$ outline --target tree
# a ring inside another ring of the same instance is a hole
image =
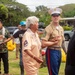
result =
[[[51,19],[49,14],[48,13],[48,8],[44,6],[40,6],[36,7],[36,9],[35,14],[38,18],[39,16],[40,22],[43,22],[45,26],[43,27],[45,27],[50,23]]]
[[[74,17],[75,15],[75,4],[66,4],[66,5],[59,7],[62,8],[63,11],[62,14],[63,17]]]
[[[6,7],[2,4],[0,4],[0,19],[4,19],[8,18],[8,11],[7,7]]]

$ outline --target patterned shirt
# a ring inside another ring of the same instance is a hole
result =
[[[11,36],[7,29],[5,29],[5,35],[2,34],[2,29],[0,29],[0,43],[5,42],[3,41],[7,39]],[[5,43],[6,44],[1,44],[0,47],[0,53],[4,53],[8,51],[7,48],[7,44]]]

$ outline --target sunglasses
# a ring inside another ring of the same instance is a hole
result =
[[[59,17],[61,15],[59,14],[52,14],[52,17]]]
[[[19,25],[22,26],[27,26],[23,24],[24,25]]]

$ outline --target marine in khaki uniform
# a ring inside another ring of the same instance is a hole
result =
[[[23,55],[23,62],[26,74],[27,75],[38,75],[38,70],[40,66],[40,65],[43,61],[41,58],[40,50],[41,48],[41,43],[37,33],[38,25],[38,18],[34,16],[30,16],[32,17],[28,17],[26,21],[27,26],[28,28],[26,32],[23,37],[23,47],[22,45],[23,49],[23,53],[22,51]]]
[[[50,9],[49,12],[51,15],[52,22],[45,28],[45,33],[43,34],[45,34],[43,38],[42,37],[42,42],[43,46],[47,47],[46,54],[46,60],[48,69],[49,75],[58,75],[60,65],[61,61],[61,51],[62,45],[66,53],[66,49],[64,45],[64,40],[65,42],[64,36],[64,32],[63,28],[59,25],[60,17],[61,19],[60,15],[62,11],[60,8],[56,8],[54,9]],[[54,42],[56,41],[58,41],[54,44],[49,45],[48,42]]]
[[[61,47],[63,39],[64,40],[65,40],[64,36],[64,32],[62,27],[60,25],[58,26],[53,25],[52,21],[51,24],[46,27],[45,30],[46,35],[43,39],[47,41],[53,41],[53,39],[57,39],[58,37],[59,41],[57,44],[56,44],[50,47],[50,48],[53,47],[51,48],[56,47]]]

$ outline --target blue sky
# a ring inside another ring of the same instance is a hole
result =
[[[27,5],[27,6],[31,11],[35,11],[35,7],[41,5],[47,6],[48,8],[52,8],[65,5],[66,4],[75,3],[75,0],[16,0],[17,2]]]

